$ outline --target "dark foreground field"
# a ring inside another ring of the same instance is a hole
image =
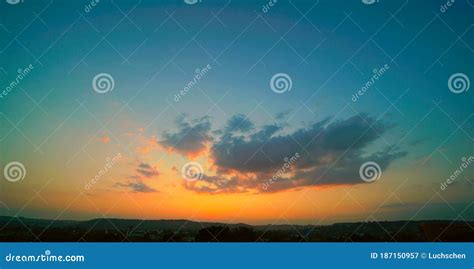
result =
[[[437,220],[421,221],[392,221],[374,222],[340,223],[322,226],[306,225],[269,225],[253,226],[245,224],[231,224],[189,221],[185,220],[140,220],[118,219],[95,219],[87,221],[75,221],[35,219],[16,217],[0,217],[0,242],[32,242],[36,241],[51,242],[172,242],[429,242],[433,241],[448,242],[474,242],[474,222]]]

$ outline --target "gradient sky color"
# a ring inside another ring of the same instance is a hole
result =
[[[439,9],[446,1],[380,1],[370,5],[357,1],[277,1],[271,8],[263,10],[268,1],[202,1],[192,5],[179,1],[101,1],[87,9],[88,1],[26,1],[16,5],[0,3],[0,90],[4,91],[30,63],[34,68],[6,95],[0,99],[0,163],[2,168],[12,161],[22,162],[26,169],[26,177],[18,182],[0,181],[0,214],[59,219],[85,219],[103,217],[158,219],[187,219],[209,221],[260,223],[328,223],[350,221],[416,219],[474,219],[472,204],[474,168],[470,166],[443,191],[440,187],[463,163],[462,158],[473,156],[474,144],[473,89],[456,94],[449,90],[448,80],[454,73],[463,73],[472,80],[474,76],[474,3],[459,0],[443,12]],[[367,184],[359,178],[359,168],[366,160],[380,163],[381,179]],[[296,152],[302,156],[287,173],[266,191],[261,186]],[[114,89],[102,95],[93,91],[92,80],[98,73],[109,73],[114,80]],[[280,95],[271,90],[270,79],[279,72],[291,76],[292,89]],[[184,180],[180,169],[192,160],[203,167],[203,178],[194,183]],[[177,102],[175,97],[206,65],[212,68]],[[389,67],[355,103],[353,97],[384,65]],[[84,188],[117,153],[121,157],[91,188]]]

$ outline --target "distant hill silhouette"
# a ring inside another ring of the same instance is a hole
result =
[[[439,220],[415,221],[393,221],[371,222],[339,223],[328,225],[265,225],[231,224],[212,222],[200,222],[185,220],[149,220],[102,218],[83,221],[36,219],[19,217],[0,216],[0,241],[13,242],[49,241],[70,242],[80,241],[91,242],[119,242],[123,241],[140,242],[306,242],[408,242],[442,241],[447,242],[474,242],[474,222]]]

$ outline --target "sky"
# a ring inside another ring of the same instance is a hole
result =
[[[0,164],[3,170],[0,186],[0,215],[58,219],[85,219],[109,217],[147,219],[182,219],[257,224],[269,223],[326,224],[337,222],[412,219],[473,220],[474,144],[473,92],[469,78],[474,78],[474,2],[456,1],[447,6],[445,1],[379,1],[367,4],[362,1],[189,1],[23,1],[15,4],[0,2]]]

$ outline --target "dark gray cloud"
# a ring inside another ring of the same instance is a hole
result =
[[[242,132],[247,132],[253,129],[254,125],[245,115],[241,114],[236,114],[229,119],[225,130],[227,133],[231,133],[239,131]]]
[[[388,167],[391,162],[407,154],[404,152],[389,153],[389,148],[384,151],[378,152],[365,157],[358,154],[361,152],[350,151],[341,157],[338,157],[329,162],[322,162],[316,165],[300,170],[298,164],[295,165],[295,173],[290,178],[286,178],[282,180],[277,180],[273,185],[268,187],[268,191],[276,191],[294,187],[332,185],[345,185],[362,184],[366,183],[360,178],[359,171],[361,165],[367,162],[376,162],[381,168],[381,174]]]
[[[135,181],[137,182],[120,183],[116,183],[116,186],[126,188],[134,192],[147,193],[159,192],[157,190],[140,181]]]
[[[125,183],[119,182],[114,184],[116,187],[123,188],[130,190],[134,192],[147,193],[158,192],[157,190],[149,186],[143,182],[144,179],[148,179],[160,175],[159,171],[147,163],[141,162],[136,169],[137,174],[127,177],[134,181],[129,181]]]
[[[206,148],[206,143],[208,143],[212,138],[210,134],[211,126],[210,122],[208,117],[204,117],[197,120],[195,120],[190,123],[186,122],[183,115],[176,120],[177,128],[177,132],[165,132],[163,135],[163,140],[158,141],[164,148],[170,149],[184,155],[195,154],[199,153]]]
[[[327,119],[314,124],[308,128],[299,129],[292,133],[278,135],[282,130],[282,126],[272,125],[264,126],[258,131],[246,137],[229,134],[224,134],[221,140],[214,144],[212,148],[212,155],[217,166],[224,170],[234,170],[242,172],[269,172],[281,166],[282,160],[298,152],[304,157],[296,164],[298,168],[308,168],[329,163],[337,156],[348,150],[346,155],[357,156],[363,153],[362,149],[370,143],[374,141],[388,129],[385,125],[369,117],[362,115],[358,115],[345,120],[331,122]]]
[[[217,132],[218,136],[212,140],[210,151],[216,170],[214,176],[206,176],[196,182],[186,183],[186,187],[195,191],[209,193],[259,191],[278,191],[309,186],[360,184],[365,182],[359,177],[359,167],[368,161],[377,162],[383,172],[394,160],[403,157],[407,153],[390,150],[390,147],[377,151],[369,150],[370,146],[392,127],[367,115],[360,114],[343,120],[324,119],[305,128],[301,128],[291,132],[285,132],[285,128],[277,124],[263,126],[257,129],[254,124],[242,115],[237,115],[231,118],[223,129]],[[287,160],[296,154],[298,158],[289,164]]]
[[[158,176],[160,173],[154,168],[148,164],[146,163],[140,163],[137,169],[136,170],[139,174],[138,178],[139,177],[152,178],[150,177]]]

